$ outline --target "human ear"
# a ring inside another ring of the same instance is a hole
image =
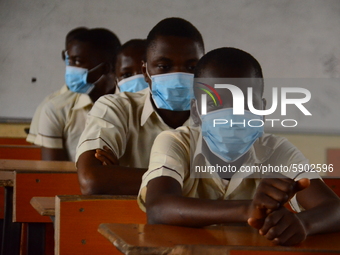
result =
[[[61,55],[63,61],[65,61],[65,50],[62,50]]]
[[[148,83],[151,88],[151,81],[149,75],[147,73],[147,64],[146,64],[147,62],[143,60],[142,61],[142,73],[146,82]]]
[[[191,108],[190,112],[191,116],[194,126],[200,126],[201,124],[201,119],[200,119],[197,107],[196,99],[192,99],[191,102]]]
[[[262,110],[265,110],[266,108],[266,103],[267,103],[265,98],[262,98]],[[263,116],[263,121],[265,121],[265,116]]]
[[[113,65],[107,62],[104,62],[103,67],[103,74],[107,74],[111,72],[113,72]]]
[[[265,110],[266,108],[266,103],[267,103],[265,98],[262,98],[262,110]]]

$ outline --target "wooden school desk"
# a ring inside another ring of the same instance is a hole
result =
[[[58,194],[80,194],[78,179],[74,162],[43,161],[25,160],[0,160],[0,183],[5,189],[5,196],[4,235],[2,238],[2,254],[18,254],[20,247],[20,241],[21,223],[28,223],[27,249],[29,255],[34,249],[34,254],[38,254],[43,253],[36,250],[40,247],[34,246],[37,239],[44,234],[44,224],[36,224],[41,223],[52,222],[49,218],[40,216],[32,207],[30,203],[31,198],[35,196],[54,196]]]
[[[254,229],[247,225],[233,226],[212,226],[204,228],[191,228],[163,225],[125,224],[120,224],[104,223],[99,226],[98,231],[119,249],[123,254],[150,254],[154,255],[169,254],[193,254],[197,255],[210,254],[218,255],[227,254],[239,255],[272,254],[276,255],[329,254],[340,252],[340,232],[336,233],[310,236],[302,243],[298,245],[289,247],[275,245],[262,236]]]
[[[121,254],[108,242],[98,233],[97,228],[100,223],[110,221],[120,223],[146,223],[146,214],[139,209],[135,196],[92,195],[91,196],[81,195],[59,195],[55,197],[34,197],[31,201],[32,206],[42,215],[51,216],[55,216],[55,255],[67,255],[80,254],[84,255],[103,254]]]

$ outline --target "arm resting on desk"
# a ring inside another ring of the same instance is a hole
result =
[[[69,158],[69,157],[65,148],[60,149],[52,148],[41,147],[41,154],[42,160],[47,161],[71,161]]]
[[[182,196],[182,190],[180,185],[176,180],[169,177],[158,177],[149,182],[147,188],[146,203],[148,222],[154,224],[166,224],[184,226],[197,227],[216,224],[247,221],[252,203],[250,200],[229,200],[229,201],[188,198]],[[292,245],[303,241],[307,235],[336,231],[340,231],[340,199],[320,180],[311,180],[310,186],[297,193],[297,198],[299,202],[306,210],[298,214],[290,212],[280,205],[269,212],[260,231],[267,239],[272,240],[279,244]]]
[[[146,203],[148,223],[155,224],[164,224],[193,227],[201,227],[214,224],[219,224],[233,222],[245,222],[248,218],[248,208],[251,202],[250,200],[218,200],[200,199],[184,197],[182,195],[182,190],[180,185],[174,178],[162,176],[149,181],[147,188]]]
[[[82,193],[86,195],[102,194],[113,195],[137,195],[141,184],[142,176],[147,169],[124,167],[112,164],[108,165],[103,165],[103,162],[96,158],[96,150],[90,150],[92,151],[87,151],[81,154],[77,162],[78,176]]]

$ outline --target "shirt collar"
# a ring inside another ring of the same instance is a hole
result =
[[[150,93],[150,89],[148,88],[145,89],[146,93],[146,98],[144,102],[144,106],[142,111],[141,120],[141,126],[143,126],[146,122],[147,120],[155,110],[154,109],[151,102]]]
[[[265,162],[271,155],[274,149],[265,145],[264,145],[262,141],[263,137],[259,137],[253,145],[248,152],[245,160],[242,166],[252,166],[256,164],[261,164]],[[228,196],[237,188],[244,178],[248,177],[253,174],[255,179],[258,173],[244,172],[236,172],[232,177],[228,185],[227,191],[224,195],[224,198]],[[201,132],[199,132],[199,136],[197,142],[196,147],[193,158],[192,165],[195,166],[195,164],[210,166],[210,163],[205,157],[202,153],[202,142],[203,138]],[[218,175],[215,171],[214,173],[200,173],[199,176],[194,176],[194,178],[212,178],[217,185],[221,187],[225,186],[227,182]]]
[[[60,90],[61,95],[62,94],[69,90],[66,84],[64,84]]]
[[[74,105],[73,110],[76,110],[84,108],[90,105],[91,105],[92,107],[93,103],[90,97],[88,96],[90,95],[84,94],[76,93],[77,95],[77,99]]]
[[[262,143],[262,141],[263,137],[260,137],[260,138],[256,140],[247,153],[248,154],[243,165],[248,165],[259,164],[263,163],[268,160],[268,159],[271,155],[273,151],[273,148],[267,146]],[[202,136],[202,132],[200,132],[197,143],[193,158],[194,159],[200,154],[202,154],[202,142],[203,138]]]
[[[146,96],[143,109],[142,111],[141,120],[141,126],[143,126],[151,115],[151,114],[155,113],[158,118],[165,124],[163,120],[154,109],[154,108],[151,101],[152,100],[151,97],[150,89],[149,88],[145,88],[147,89],[142,90],[146,92]],[[183,124],[183,126],[189,126],[190,122],[190,116]]]

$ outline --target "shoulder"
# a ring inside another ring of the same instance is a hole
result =
[[[46,102],[45,107],[49,108],[62,109],[68,106],[69,105],[73,105],[79,97],[81,95],[73,92],[68,90],[69,91],[64,92],[64,93],[56,95]]]
[[[147,94],[145,93],[137,93],[121,92],[123,93],[113,94],[109,94],[102,96],[97,100],[95,104],[101,104],[109,106],[126,106],[143,105],[146,99]]]
[[[90,112],[90,115],[106,119],[111,119],[111,116],[119,115],[122,118],[128,118],[128,116],[132,116],[140,114],[144,106],[145,101],[147,98],[147,93],[133,93],[123,92],[118,94],[108,94],[101,97],[96,101]]]
[[[260,161],[269,163],[275,165],[281,165],[279,164],[285,165],[295,163],[307,163],[308,161],[298,148],[290,142],[285,138],[270,134],[265,134],[254,143],[254,147],[256,156]]]
[[[159,148],[165,148],[162,150],[168,150],[172,149],[176,151],[183,151],[189,152],[191,146],[193,148],[197,141],[199,134],[199,129],[195,127],[183,126],[173,130],[167,130],[160,133],[156,138],[154,142],[154,146],[153,150],[156,151],[161,149]]]
[[[254,147],[264,147],[272,149],[276,149],[282,145],[283,144],[289,144],[293,146],[286,138],[266,133],[261,137],[254,143]]]

